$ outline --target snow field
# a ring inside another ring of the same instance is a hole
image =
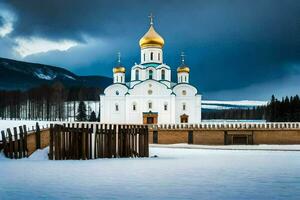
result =
[[[265,199],[298,199],[300,192],[300,152],[265,151],[217,150],[162,148],[150,148],[150,156],[158,155],[158,158],[141,158],[103,159],[84,161],[53,161],[45,160],[47,149],[34,153],[31,158],[19,160],[0,159],[0,199],[123,199]]]

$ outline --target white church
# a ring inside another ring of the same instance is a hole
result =
[[[104,94],[100,96],[100,119],[102,123],[140,124],[158,124],[197,123],[201,122],[201,96],[195,87],[189,84],[189,80],[190,68],[184,62],[184,55],[182,55],[182,65],[177,68],[177,83],[171,82],[171,68],[163,62],[163,52],[164,40],[155,30],[153,24],[153,19],[151,16],[150,27],[147,33],[140,39],[139,43],[141,50],[141,59],[140,64],[135,64],[131,69],[131,76],[129,82],[125,82],[125,67],[121,66],[120,55],[117,66],[113,68],[113,84],[109,86],[104,90]]]

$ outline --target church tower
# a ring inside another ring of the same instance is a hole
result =
[[[182,63],[180,67],[177,68],[177,71],[178,83],[189,83],[189,75],[190,69],[185,63],[184,56],[185,58],[184,52],[182,52],[181,55],[181,59]]]
[[[141,64],[148,63],[157,63],[162,64],[163,62],[163,53],[162,49],[164,45],[164,39],[155,31],[153,23],[153,16],[152,14],[148,17],[150,17],[150,27],[147,33],[141,38],[139,42],[141,50]]]
[[[114,77],[113,82],[115,83],[119,83],[124,84],[125,82],[125,73],[126,71],[125,66],[124,68],[121,64],[121,55],[119,51],[118,56],[118,62],[117,66],[113,68],[113,73]]]

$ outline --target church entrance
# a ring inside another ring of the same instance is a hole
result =
[[[143,112],[143,124],[157,124],[158,118],[158,113],[154,112],[150,112],[152,111],[148,112]]]
[[[180,122],[183,123],[188,123],[188,118],[189,116],[185,114],[184,114],[180,116]]]

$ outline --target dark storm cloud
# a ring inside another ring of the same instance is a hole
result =
[[[203,93],[231,89],[236,89],[274,80],[280,80],[291,72],[291,67],[300,63],[300,1],[294,0],[236,0],[168,1],[151,1],[129,0],[125,1],[75,0],[53,0],[49,1],[31,0],[22,1],[18,0],[3,1],[16,13],[17,20],[14,26],[13,36],[39,36],[54,40],[65,39],[70,39],[84,42],[85,35],[110,41],[110,48],[116,50],[126,50],[124,64],[128,67],[139,60],[137,40],[146,32],[148,25],[147,16],[151,11],[156,15],[155,26],[158,32],[165,38],[166,44],[164,51],[165,55],[165,62],[175,69],[179,64],[179,55],[182,50],[186,52],[186,60],[192,71],[192,81]],[[94,66],[107,65],[105,69],[110,69],[113,64],[114,53],[112,49],[106,58],[113,62],[93,60],[87,65],[88,69],[76,70],[80,73],[86,72],[109,75],[107,71]],[[64,62],[63,58],[56,63],[63,65],[70,62]],[[43,54],[44,59],[48,54]],[[72,55],[67,57],[72,60]]]
[[[4,20],[3,17],[0,16],[0,26],[1,28],[4,24]]]

